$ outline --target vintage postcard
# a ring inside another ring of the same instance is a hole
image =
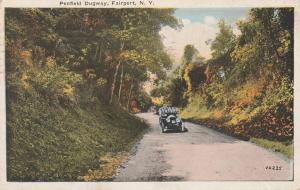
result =
[[[300,190],[297,145],[297,93],[297,64],[299,64],[299,5],[298,1],[233,1],[227,0],[209,1],[205,0],[175,1],[141,0],[96,0],[18,1],[1,1],[1,175],[0,189],[142,189],[257,189]]]

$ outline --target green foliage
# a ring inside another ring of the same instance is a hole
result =
[[[34,91],[29,94],[23,93],[23,96],[13,99],[9,98],[7,104],[8,109],[7,114],[7,136],[8,134],[7,151],[8,164],[7,172],[9,181],[76,181],[78,176],[86,174],[89,169],[97,169],[101,163],[98,159],[110,152],[128,151],[140,135],[147,125],[135,117],[117,107],[106,106],[98,101],[95,102],[93,106],[81,105],[76,105],[72,109],[68,109],[59,105],[50,105],[46,102],[50,101]]]
[[[211,45],[212,55],[213,58],[222,57],[220,56],[228,55],[232,50],[235,44],[235,35],[234,35],[231,27],[227,25],[226,25],[224,20],[220,20],[218,24],[219,26],[219,30],[220,30],[215,39],[213,40]]]
[[[163,101],[162,104],[169,105],[178,106],[176,107],[181,107],[185,106],[187,102],[187,98],[184,94],[185,90],[184,82],[181,77],[175,77],[174,74],[172,78],[172,76],[169,76],[167,80],[162,82],[159,86],[153,89],[150,96],[158,98],[163,97]]]
[[[266,90],[265,91],[265,95],[262,100],[262,105],[264,108],[268,108],[272,109],[277,107],[278,105],[292,102],[293,100],[293,84],[289,82],[288,78],[287,77],[283,77],[281,80],[271,86],[268,86]]]
[[[161,83],[152,91],[151,95],[154,97],[163,97],[163,103],[169,105],[180,107],[185,107],[187,104],[190,95],[192,91],[197,89],[201,83],[204,83],[207,79],[205,72],[206,67],[204,62],[204,58],[200,56],[197,49],[192,45],[185,45],[184,52],[181,65],[176,68],[168,77],[167,80],[161,80]]]
[[[55,65],[50,67],[43,67],[42,69],[35,71],[28,71],[28,84],[40,94],[44,96],[51,102],[59,102],[59,100],[64,100],[65,104],[76,103],[74,88],[79,85],[83,82],[82,76],[78,74],[72,73],[62,66]],[[59,103],[64,103],[63,101]]]
[[[186,45],[184,49],[184,53],[183,56],[184,60],[188,63],[192,61],[195,56],[196,54],[197,56],[198,50],[192,45]]]
[[[147,112],[150,107],[152,104],[152,102],[150,97],[147,93],[143,92],[145,93],[141,93],[137,96],[136,100],[138,104],[137,103],[137,108],[143,112]]]
[[[272,141],[264,139],[251,138],[250,141],[254,143],[264,147],[268,149],[273,150],[275,152],[279,152],[283,154],[290,159],[294,158],[293,157],[293,147],[292,142],[288,141],[284,142],[280,142]]]

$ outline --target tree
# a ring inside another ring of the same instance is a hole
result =
[[[194,46],[189,44],[190,45],[186,45],[184,49],[183,59],[184,59],[186,63],[190,63],[195,57],[197,55],[198,51]]]
[[[114,77],[112,84],[110,103],[113,99],[114,90],[116,85],[116,80],[121,63],[124,63],[124,56],[122,57],[121,55],[129,51],[134,50],[142,54],[142,56],[137,56],[133,54],[126,54],[130,56],[133,55],[133,57],[126,57],[127,62],[134,61],[136,62],[147,71],[148,70],[154,72],[151,69],[154,62],[155,58],[154,53],[164,50],[161,45],[156,47],[156,51],[153,51],[148,44],[153,44],[153,42],[157,42],[161,43],[158,33],[162,25],[169,25],[173,27],[177,27],[177,20],[170,16],[173,10],[166,9],[162,10],[155,10],[133,9],[127,9],[129,10],[124,10],[120,13],[121,31],[124,30],[124,32],[117,34],[116,38],[119,39],[120,47],[118,64],[116,66]],[[125,73],[121,72],[119,89],[118,93],[118,97],[120,97],[123,83],[123,77]],[[161,68],[166,65],[158,65],[160,70]]]
[[[246,21],[238,23],[239,27],[242,32],[241,36],[239,36],[237,46],[232,54],[232,57],[235,62],[239,62],[239,66],[237,66],[234,72],[237,76],[239,72],[246,76],[250,76],[256,74],[269,76],[273,80],[285,74],[291,81],[293,74],[292,62],[293,48],[293,33],[290,27],[292,27],[291,21],[292,21],[293,16],[290,14],[292,10],[287,8],[281,9],[273,9],[251,9],[250,14],[250,18]],[[258,68],[262,72],[257,73]],[[289,17],[291,20],[285,20]]]
[[[221,57],[227,55],[229,55],[233,49],[235,44],[235,36],[233,33],[232,28],[228,25],[226,25],[224,20],[220,20],[218,24],[219,28],[219,33],[217,33],[216,37],[212,42],[211,47],[212,53],[212,57],[215,58]]]
[[[170,59],[164,50],[159,33],[160,28],[164,25],[168,25],[172,27],[178,27],[177,20],[172,16],[173,10],[169,9],[99,9],[91,10],[81,9],[69,10],[71,11],[62,10],[56,11],[57,19],[56,30],[63,37],[63,41],[67,46],[64,51],[66,57],[60,62],[65,62],[72,63],[68,65],[72,70],[83,73],[90,85],[94,85],[95,93],[102,94],[98,96],[104,98],[112,103],[114,95],[120,104],[123,89],[128,96],[130,90],[123,87],[127,81],[141,83],[148,79],[143,77],[142,80],[123,80],[131,66],[137,68],[137,71],[145,73],[149,72],[155,74],[160,78],[165,76],[165,69],[169,68],[171,64]],[[97,81],[106,81],[102,84],[101,90],[96,88]]]

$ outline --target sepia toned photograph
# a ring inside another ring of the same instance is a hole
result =
[[[5,42],[6,139],[6,174],[8,182],[149,182],[246,181],[294,181],[294,7],[255,7],[177,8],[5,8],[4,18]]]

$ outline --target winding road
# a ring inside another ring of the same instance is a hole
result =
[[[158,121],[158,116],[151,113],[143,113],[138,115],[149,123],[151,127],[140,142],[134,147],[128,160],[118,170],[114,181],[191,181],[214,180],[293,180],[293,162],[281,155],[268,150],[249,142],[239,140],[203,126],[194,124],[187,122],[184,123],[189,132],[181,133],[161,133]],[[280,168],[280,170],[266,169],[268,166]]]

